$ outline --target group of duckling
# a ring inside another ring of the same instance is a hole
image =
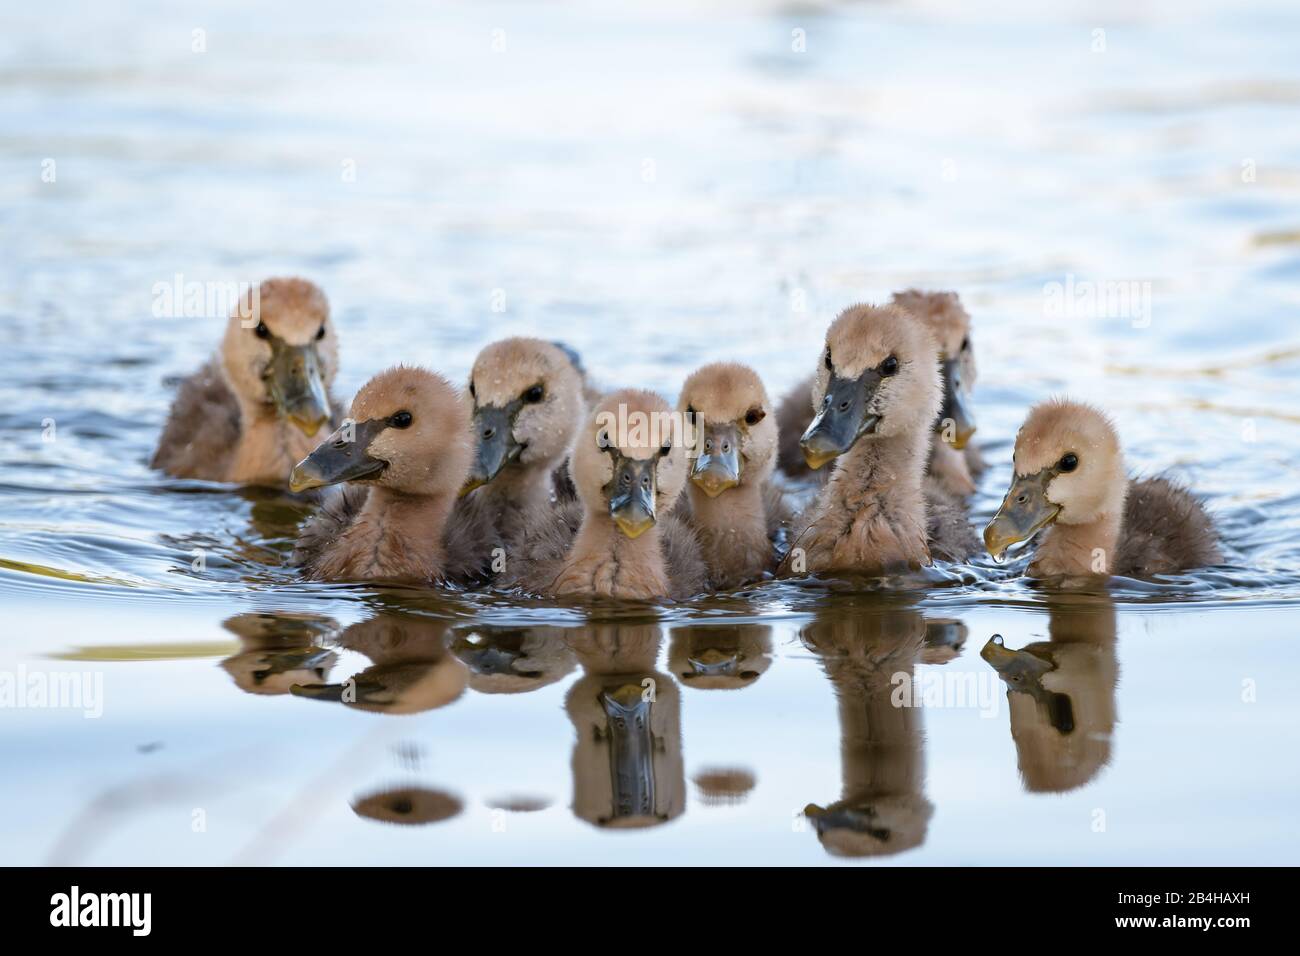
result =
[[[942,561],[968,561],[980,548],[966,511],[984,462],[968,442],[975,429],[969,394],[976,378],[969,317],[955,293],[908,290],[887,304],[849,306],[830,325],[813,375],[774,410],[759,375],[737,362],[708,364],[687,377],[675,408],[655,392],[629,388],[600,393],[571,349],[539,339],[511,338],[489,344],[476,358],[464,392],[435,371],[400,365],[379,373],[360,389],[346,413],[330,392],[338,361],[337,337],[324,293],[308,280],[281,277],[262,282],[253,308],[231,315],[218,355],[181,385],[151,464],[173,476],[281,487],[316,497],[319,509],[303,526],[290,562],[318,580],[470,585],[487,582],[540,595],[678,599],[781,575],[840,573],[881,575]],[[1058,398],[1032,408],[1015,441],[1011,487],[983,539],[996,559],[1016,543],[1038,538],[1030,573],[1036,576],[1148,575],[1213,564],[1220,560],[1214,523],[1194,496],[1166,478],[1129,479],[1115,429],[1102,411]],[[798,481],[817,490],[796,513],[790,492]],[[667,423],[664,428],[610,427],[635,420]]]

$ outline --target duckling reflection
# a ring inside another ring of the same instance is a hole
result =
[[[926,622],[926,634],[920,660],[926,664],[942,664],[959,657],[969,635],[969,629],[960,619],[950,618],[928,618]]]
[[[469,669],[469,688],[481,693],[492,694],[526,693],[554,683],[569,674],[575,666],[575,657],[565,638],[565,629],[550,627],[505,628],[479,625],[455,630],[451,640],[451,650]]]
[[[339,646],[359,652],[372,660],[374,664],[343,682],[335,684],[317,683],[292,685],[291,691],[296,696],[341,703],[353,709],[390,714],[413,714],[438,708],[455,701],[464,691],[469,681],[469,670],[463,662],[447,649],[447,622],[429,617],[384,612],[347,628],[338,639]]]
[[[603,828],[640,828],[664,824],[682,814],[685,804],[685,783],[681,731],[680,693],[670,676],[654,670],[663,634],[657,625],[609,625],[578,630],[570,636],[570,643],[584,672],[567,695],[565,706],[577,734],[572,763],[574,779],[573,813],[581,819]]]
[[[241,613],[225,620],[222,625],[237,636],[241,644],[241,651],[220,663],[244,692],[262,695],[288,694],[292,685],[312,681],[324,681],[338,656],[318,643],[324,636],[337,628],[337,622],[332,618],[312,613]]]
[[[460,799],[442,791],[420,787],[391,787],[355,799],[350,808],[359,816],[382,822],[403,825],[425,825],[450,819],[462,811],[463,805]]]
[[[742,624],[726,626],[701,625],[679,627],[672,630],[668,657],[670,671],[685,687],[700,689],[735,689],[750,686],[770,667],[772,646],[771,628],[765,625]]]
[[[921,708],[895,705],[891,698],[899,673],[911,676],[925,645],[927,630],[923,615],[905,599],[861,597],[824,614],[801,631],[801,642],[820,658],[837,698],[840,724],[843,791],[841,799],[827,806],[809,803],[804,812],[816,829],[821,845],[832,855],[851,857],[893,855],[923,844],[934,808],[924,794],[924,756]]]
[[[1110,760],[1112,736],[1116,720],[1114,695],[1118,676],[1115,608],[1108,594],[1083,594],[1055,597],[1049,600],[1049,641],[1029,644],[1017,651],[1007,648],[997,634],[982,649],[981,656],[997,671],[1007,685],[1011,729],[1025,790],[1032,792],[1067,792],[1089,783]]]

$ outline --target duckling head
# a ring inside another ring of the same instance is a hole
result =
[[[344,482],[369,482],[396,492],[413,495],[455,494],[463,484],[472,460],[468,409],[455,388],[444,377],[422,368],[398,366],[376,375],[357,393],[346,422],[291,471],[290,486],[294,492]]]
[[[1058,398],[1034,407],[1018,433],[1015,446],[1013,480],[1000,508],[984,532],[985,545],[992,556],[999,559],[1011,545],[1028,539],[1050,524],[1090,524],[1106,516],[1121,515],[1128,484],[1120,445],[1114,426],[1100,410],[1084,404]]]
[[[683,489],[689,465],[680,417],[663,398],[653,392],[628,389],[609,394],[598,404],[581,431],[572,458],[573,479],[579,495],[590,512],[607,511],[619,530],[629,538],[636,538],[653,526],[658,516],[670,510]]]
[[[272,278],[261,283],[256,299],[247,296],[240,309],[230,316],[221,348],[221,361],[228,381],[243,402],[267,407],[310,437],[332,418],[328,394],[338,366],[337,341],[325,296],[315,284],[299,278]]]
[[[955,292],[926,292],[910,289],[893,295],[893,303],[905,309],[926,324],[938,346],[943,388],[943,401],[935,426],[936,432],[954,448],[963,449],[977,428],[969,395],[977,376],[971,341],[971,319]]]
[[[468,393],[473,403],[472,430],[477,443],[476,454],[463,494],[491,481],[506,468],[539,468],[548,472],[560,462],[571,446],[584,406],[582,374],[562,347],[539,339],[516,337],[492,343],[480,352],[471,371]]]
[[[749,367],[733,363],[713,363],[698,369],[687,378],[678,401],[678,411],[684,413],[686,422],[693,425],[695,439],[689,480],[711,498],[729,489],[744,484],[759,484],[770,475],[775,464],[777,444],[777,427],[768,396],[759,376]]]
[[[928,431],[940,408],[941,392],[937,347],[927,328],[898,306],[856,305],[845,310],[829,327],[814,389],[816,416],[800,440],[801,448],[810,467],[816,470],[853,447],[860,439],[894,437],[918,430]]]

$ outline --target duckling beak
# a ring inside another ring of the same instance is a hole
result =
[[[469,475],[460,492],[461,496],[491,481],[508,464],[519,458],[524,446],[515,440],[513,433],[513,418],[518,409],[518,403],[512,403],[513,407],[480,406],[475,409],[473,416],[473,431],[477,441],[476,456]]]
[[[980,652],[980,656],[996,670],[1000,672],[1004,671],[1017,659],[1018,653],[1005,647],[1001,635],[994,635],[984,646]]]
[[[704,431],[705,451],[694,459],[690,479],[710,497],[715,498],[723,492],[740,484],[741,466],[738,447],[738,432],[735,426],[718,426],[706,425]]]
[[[869,369],[856,379],[847,379],[832,373],[820,410],[801,438],[800,445],[808,466],[815,470],[848,451],[861,436],[874,433],[881,416],[869,413],[868,406],[875,393],[881,377],[874,369]]]
[[[329,403],[316,351],[313,345],[293,346],[274,341],[271,361],[265,374],[268,393],[278,412],[308,436],[313,436],[331,418]]]
[[[619,530],[630,539],[635,539],[649,529],[655,522],[656,465],[658,457],[641,460],[618,457],[616,461],[610,497],[610,514]]]
[[[387,463],[368,454],[367,449],[371,441],[385,426],[384,420],[373,420],[361,423],[348,424],[338,429],[317,447],[312,453],[293,468],[289,481],[290,490],[296,493],[342,482],[377,478],[387,467]]]
[[[1046,494],[1047,485],[1053,476],[1049,468],[1032,475],[1015,478],[1001,506],[983,534],[987,550],[998,561],[1012,544],[1027,540],[1043,527],[1055,521],[1060,511],[1060,506],[1049,501]]]
[[[944,386],[944,395],[937,428],[942,436],[952,435],[949,443],[955,450],[963,450],[976,430],[976,425],[967,390],[963,381],[959,359],[943,361],[942,370]]]

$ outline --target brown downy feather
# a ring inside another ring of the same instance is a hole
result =
[[[607,422],[609,415],[624,421],[642,415],[671,419],[669,406],[655,393],[626,389],[607,396],[583,424],[572,459],[573,475],[582,509],[581,524],[561,558],[509,561],[500,583],[549,596],[600,596],[631,600],[680,599],[705,590],[707,577],[694,532],[671,513],[684,483],[687,468],[686,451],[679,438],[664,436],[666,447],[630,430],[626,437],[609,431]],[[611,517],[608,489],[613,479],[613,452],[632,460],[655,462],[655,521],[634,539],[623,532]],[[568,529],[558,525],[535,537],[532,554],[554,553]],[[601,434],[606,436],[609,450],[601,445]]]
[[[468,408],[452,386],[440,376],[421,368],[397,367],[377,375],[364,386],[353,401],[349,418],[355,424],[339,429],[293,470],[295,485],[317,488],[348,480],[349,487],[328,497],[319,515],[305,526],[292,561],[313,577],[328,580],[376,580],[424,584],[478,575],[497,543],[491,529],[469,516],[452,514],[457,498],[469,472],[471,453]]]
[[[1213,522],[1201,503],[1190,491],[1167,478],[1157,478],[1130,481],[1124,512],[1116,569],[1117,574],[1142,577],[1217,564],[1222,558]]]
[[[776,569],[778,536],[789,517],[782,490],[771,481],[777,453],[778,429],[763,382],[751,368],[737,363],[717,362],[703,366],[687,377],[679,397],[677,411],[691,418],[696,446],[691,463],[691,477],[678,503],[678,514],[694,529],[708,570],[710,585],[716,589],[733,589],[771,574]],[[719,490],[718,479],[733,483]]]
[[[276,278],[261,283],[255,305],[250,294],[230,318],[217,356],[180,384],[150,466],[177,477],[282,487],[295,463],[310,453],[320,439],[319,432],[291,422],[269,386],[276,369],[294,366],[290,361],[279,367],[273,360],[274,348],[305,349],[327,395],[329,427],[337,425],[339,405],[329,392],[337,366],[337,342],[325,297],[315,285],[302,279]],[[258,326],[269,330],[265,339],[257,333]]]

